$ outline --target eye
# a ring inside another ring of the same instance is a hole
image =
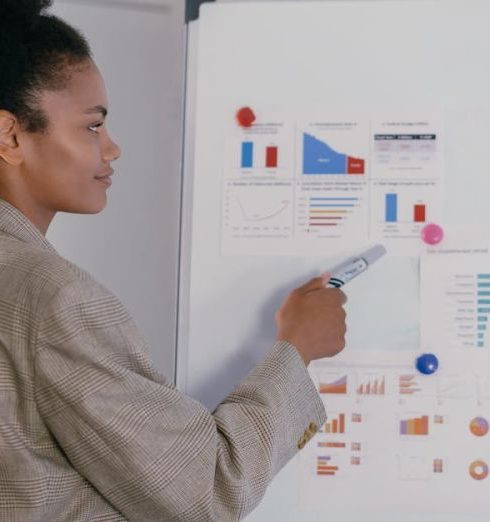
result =
[[[98,131],[96,130],[104,124],[103,122],[92,125],[93,126],[88,127],[88,128],[90,131],[98,134]]]

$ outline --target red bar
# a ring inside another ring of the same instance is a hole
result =
[[[360,159],[351,157],[347,157],[347,174],[364,174],[365,172],[365,163],[363,159]]]
[[[336,419],[335,418],[332,422],[332,433],[338,433],[338,420]]]
[[[426,206],[424,205],[418,204],[414,206],[414,221],[417,222],[425,222],[426,220]]]
[[[278,148],[275,146],[271,146],[266,148],[266,168],[277,168],[278,164]]]

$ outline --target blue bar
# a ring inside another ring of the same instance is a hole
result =
[[[478,308],[478,313],[485,313],[490,314],[490,308]]]
[[[344,197],[346,198],[339,197],[335,198],[321,197],[310,197],[310,201],[358,201],[359,198],[352,198]],[[490,291],[489,294],[490,296]]]
[[[479,291],[478,294],[478,296],[490,296],[490,291]]]
[[[485,324],[479,324],[478,326],[478,330],[481,331],[486,331],[486,327],[487,328]]]
[[[478,279],[490,279],[490,274],[478,274]]]
[[[490,304],[490,300],[486,300],[484,299],[482,300],[478,300],[478,305],[488,305]]]
[[[478,321],[481,322],[488,322],[488,317],[486,316],[478,316]]]
[[[484,347],[484,343],[482,342],[478,342],[478,347]]]
[[[244,168],[252,168],[253,166],[253,146],[254,146],[253,142],[242,142],[242,156],[241,167]]]
[[[386,194],[386,200],[385,198],[386,208],[385,214],[386,218],[386,222],[397,222],[397,194]]]
[[[478,287],[481,288],[490,288],[490,283],[478,283]]]
[[[478,333],[478,339],[484,339],[484,333]]]

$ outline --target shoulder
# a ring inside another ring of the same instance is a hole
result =
[[[74,303],[89,299],[109,299],[117,301],[110,291],[101,284],[89,273],[72,262],[64,258],[55,252],[12,238],[1,236],[0,241],[0,275],[1,295],[13,299],[18,306],[28,309],[36,315],[42,315],[52,302],[67,299]]]

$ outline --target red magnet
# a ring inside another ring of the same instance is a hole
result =
[[[253,111],[250,107],[243,107],[237,112],[236,117],[238,124],[243,127],[251,127],[253,123],[256,119],[255,115]]]
[[[424,242],[430,245],[435,245],[441,242],[444,236],[443,228],[436,224],[432,223],[423,227],[421,231],[421,237]]]

